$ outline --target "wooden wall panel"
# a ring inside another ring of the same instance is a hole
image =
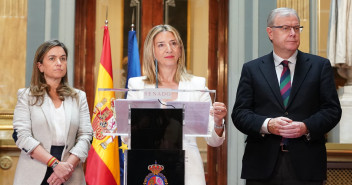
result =
[[[141,68],[143,64],[142,58],[143,60],[143,52],[144,42],[146,37],[148,33],[154,26],[158,25],[163,24],[163,20],[164,14],[163,16],[164,11],[164,7],[163,0],[144,0],[142,1],[141,20],[141,38],[140,43]]]
[[[16,146],[13,148],[0,147],[0,184],[5,185],[9,185],[13,184],[15,172],[16,170],[18,159],[19,159],[20,151]]]
[[[92,114],[94,105],[94,100],[95,86],[94,82],[95,52],[95,23],[96,0],[76,0],[75,26],[75,56],[74,79],[74,87],[85,91],[87,95],[88,106],[90,110],[90,114]]]
[[[228,49],[228,39],[227,35],[228,31],[228,0],[209,0],[209,36],[208,69],[208,85],[209,89],[215,89],[217,93],[217,98],[215,101],[227,103],[228,99],[227,81]],[[207,178],[207,185],[227,185],[227,141],[225,140],[223,145],[219,147],[215,148],[208,146],[208,162],[207,167],[208,171]]]
[[[291,8],[296,10],[300,18],[300,24],[304,27],[302,32],[301,33],[300,37],[301,42],[299,48],[301,51],[309,53],[310,51],[310,14],[310,4],[309,6],[310,0],[301,0],[297,1],[287,0],[277,0],[277,7],[286,7]]]
[[[0,0],[0,61],[1,65],[0,72],[0,184],[13,184],[14,176],[20,151],[15,144],[12,138],[13,129],[12,125],[13,113],[17,100],[17,92],[19,88],[24,88],[25,86],[26,57],[27,23],[27,0],[18,0],[14,1],[10,0]],[[26,66],[30,68],[33,66]]]
[[[17,92],[19,88],[25,87],[25,79],[26,57],[26,44],[27,22],[27,0],[9,1],[11,0],[0,0],[0,45],[1,46],[0,53],[0,60],[1,64],[0,73],[0,113],[12,113],[17,101]]]

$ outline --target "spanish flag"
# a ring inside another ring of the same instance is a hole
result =
[[[103,46],[102,51],[98,75],[95,97],[94,107],[92,119],[92,126],[94,130],[94,136],[91,149],[89,150],[86,166],[86,172],[85,177],[88,185],[120,185],[120,166],[119,143],[119,137],[106,136],[102,134],[109,130],[116,128],[116,125],[114,117],[114,106],[113,101],[115,98],[115,93],[112,91],[98,91],[98,88],[113,88],[113,78],[112,67],[111,52],[109,32],[107,23],[104,28]]]

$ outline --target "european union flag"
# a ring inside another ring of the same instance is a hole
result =
[[[126,86],[125,86],[127,89],[128,85],[128,81],[130,79],[128,78],[141,76],[141,72],[139,56],[138,43],[137,44],[136,32],[134,31],[129,31],[128,42],[128,62],[127,73]]]
[[[125,88],[128,88],[128,81],[130,79],[128,78],[141,76],[141,72],[139,56],[139,52],[137,40],[135,31],[129,31],[128,40],[128,58],[127,75]],[[120,176],[121,184],[123,184],[124,180],[124,165],[123,167],[124,161],[124,157],[120,157]],[[119,150],[120,154],[120,156],[124,156],[122,150]],[[121,140],[119,136],[119,146],[121,146]],[[127,92],[125,95],[126,98],[127,94]]]

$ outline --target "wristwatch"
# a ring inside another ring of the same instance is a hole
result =
[[[306,135],[305,133],[305,136],[308,142],[311,138],[310,133],[309,131]]]
[[[214,128],[217,129],[223,129],[225,125],[223,122],[221,126],[219,126],[216,124],[214,124]]]
[[[52,164],[51,168],[54,169],[59,163],[59,161],[58,160],[54,160],[56,161]]]

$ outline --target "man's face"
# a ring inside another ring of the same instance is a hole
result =
[[[284,58],[285,57],[290,57],[298,48],[300,44],[300,32],[298,28],[298,30],[293,28],[292,27],[296,28],[300,26],[298,19],[295,15],[283,16],[277,15],[274,20],[274,27],[280,26],[284,26],[280,28],[267,27],[267,31],[269,39],[272,41],[275,53]]]

